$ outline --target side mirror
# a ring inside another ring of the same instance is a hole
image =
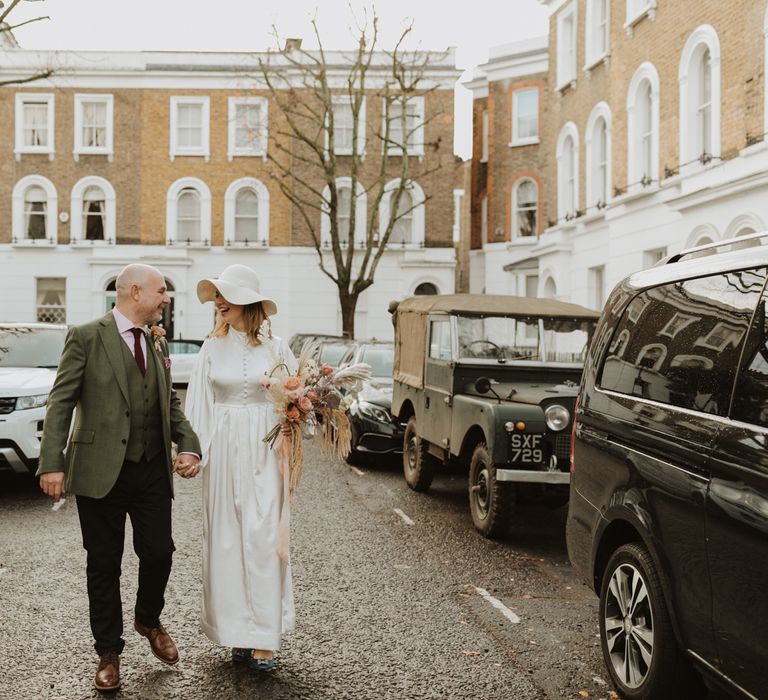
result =
[[[476,391],[481,394],[487,394],[491,389],[491,384],[490,380],[486,377],[481,377],[476,380],[474,386]]]

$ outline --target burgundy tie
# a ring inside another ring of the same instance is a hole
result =
[[[140,340],[141,335],[143,334],[143,330],[139,328],[132,328],[131,331],[134,336],[134,355],[137,365],[143,377],[146,371],[145,359]]]

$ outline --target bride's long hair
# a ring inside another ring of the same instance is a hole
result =
[[[262,341],[259,336],[262,325],[266,320],[266,336],[272,339],[271,322],[268,316],[265,312],[261,301],[243,306],[243,319],[245,326],[245,330],[248,340],[251,345],[260,345]],[[225,337],[229,330],[230,325],[221,317],[217,310],[215,326],[211,334],[212,338]]]

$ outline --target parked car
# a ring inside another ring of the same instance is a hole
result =
[[[395,324],[395,354],[392,414],[405,423],[403,465],[406,483],[417,492],[429,489],[436,465],[451,460],[464,464],[469,472],[468,487],[471,516],[476,529],[488,538],[504,531],[512,516],[517,492],[546,489],[563,504],[567,500],[569,477],[569,442],[571,419],[587,343],[599,314],[586,308],[549,299],[487,295],[416,296],[389,305]]]
[[[343,339],[343,337],[338,335],[309,333],[295,333],[290,339],[288,343],[289,347],[296,357],[298,357],[306,343],[311,342],[321,342],[325,340]]]
[[[599,596],[599,628],[604,661],[620,696],[639,700],[700,696],[701,678],[721,686],[736,697],[768,698],[768,605],[765,593],[768,570],[768,247],[762,246],[717,253],[731,243],[768,236],[762,233],[687,250],[622,281],[610,295],[588,353],[573,434],[571,495],[567,523],[568,553],[575,569]]]
[[[356,341],[349,339],[328,339],[318,344],[315,358],[318,363],[328,364],[335,369],[339,367],[343,358],[349,350],[353,349],[356,345]]]
[[[168,341],[169,354],[171,361],[171,372],[172,382],[174,386],[185,386],[188,384],[195,362],[197,356],[203,343],[203,340],[179,339],[173,339]]]
[[[64,345],[67,329],[65,325],[39,323],[1,323],[0,328],[0,470],[8,470],[20,473],[36,472],[40,449],[40,441],[48,396],[55,380],[56,371]]]
[[[392,373],[394,357],[394,346],[392,342],[372,341],[358,341],[341,360],[340,366],[364,361],[371,366],[371,376],[369,380],[364,381],[359,389],[354,392],[355,398],[349,409],[350,424],[352,433],[351,450],[347,460],[352,463],[359,461],[367,456],[400,453],[403,445],[403,423],[391,416],[392,386]]]

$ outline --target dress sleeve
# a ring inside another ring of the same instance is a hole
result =
[[[214,427],[214,395],[210,373],[211,358],[209,345],[210,341],[206,340],[196,358],[194,367],[188,384],[185,405],[185,413],[191,425],[199,439],[202,453],[200,463],[202,469],[209,463],[212,434]]]

